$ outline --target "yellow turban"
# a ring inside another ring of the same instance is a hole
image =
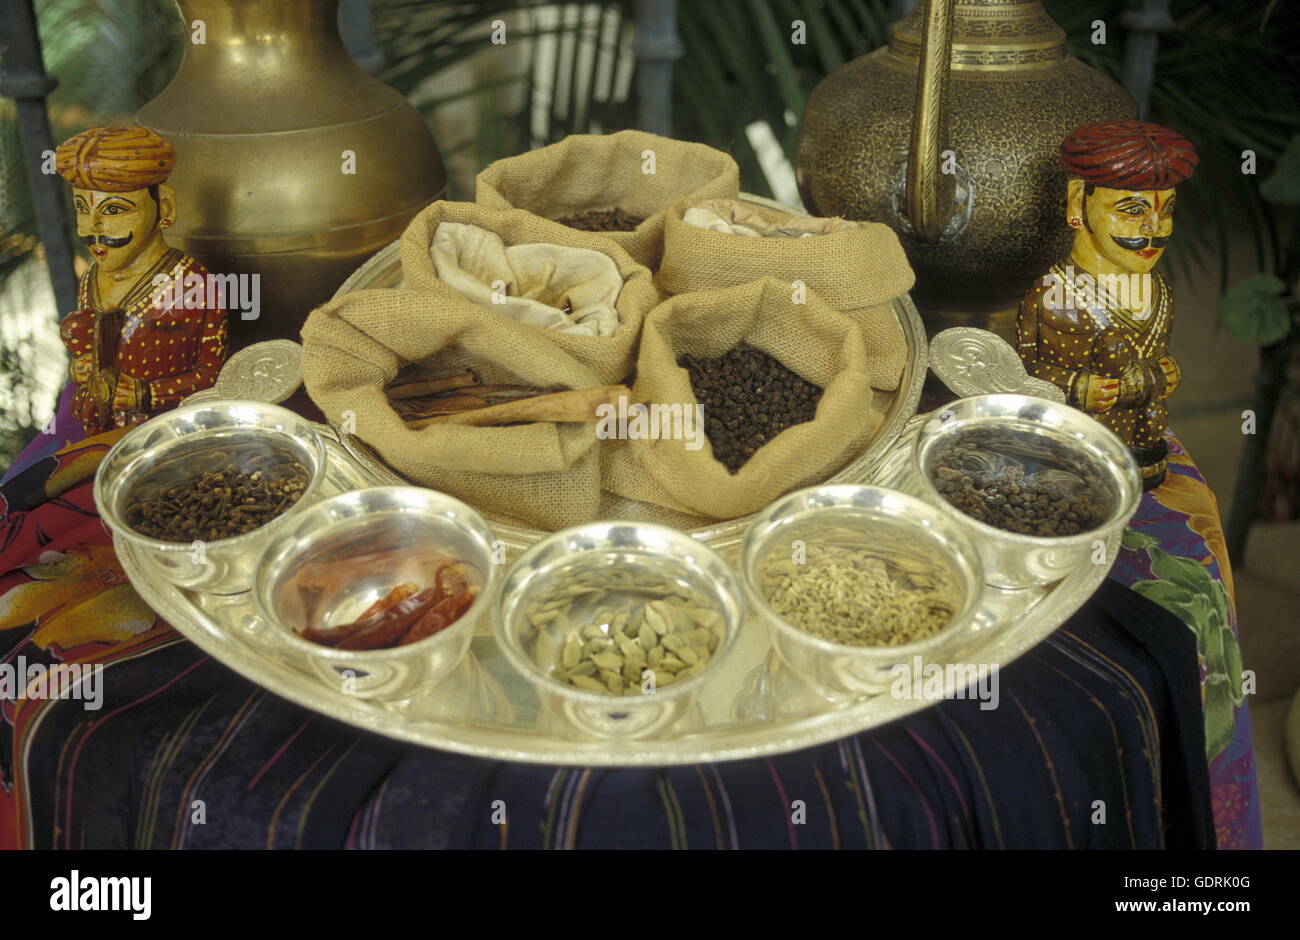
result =
[[[106,192],[127,192],[162,183],[169,177],[176,160],[174,149],[170,142],[153,130],[136,125],[93,128],[73,136],[56,149],[56,171],[75,187]]]

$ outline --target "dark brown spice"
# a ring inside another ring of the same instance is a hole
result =
[[[618,208],[607,210],[590,210],[558,218],[554,220],[569,227],[587,231],[633,231],[646,219],[631,215]]]
[[[713,456],[734,474],[764,445],[790,426],[813,420],[823,390],[804,379],[761,350],[743,343],[717,358],[698,358],[687,354],[679,358],[678,365],[687,370],[696,398],[704,407],[705,432],[712,446]]]
[[[134,530],[147,537],[168,542],[214,541],[244,534],[265,524],[285,511],[301,498],[308,480],[307,470],[294,460],[266,470],[260,469],[250,472],[208,471],[165,487],[153,487],[147,490],[150,498],[140,498],[126,510],[126,521]]]
[[[963,513],[988,525],[1014,533],[1042,537],[1061,537],[1087,532],[1103,524],[1112,510],[1111,498],[1098,472],[1084,461],[1056,445],[1040,441],[1017,454],[1003,451],[986,440],[958,441],[934,459],[932,479],[940,494]]]

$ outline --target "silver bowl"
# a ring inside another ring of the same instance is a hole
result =
[[[429,489],[392,486],[350,491],[320,502],[284,528],[268,546],[254,586],[254,603],[269,628],[268,640],[279,645],[288,659],[329,685],[362,698],[402,699],[418,694],[448,675],[463,660],[496,578],[492,532],[480,516],[459,500]],[[408,581],[419,589],[432,586],[440,568],[450,559],[466,562],[469,584],[478,591],[470,607],[453,624],[426,638],[406,645],[374,650],[344,650],[314,642],[299,635],[311,622],[326,627],[352,622],[393,588]]]
[[[941,662],[945,652],[972,632],[981,592],[982,576],[978,555],[961,528],[934,507],[903,493],[876,486],[841,484],[807,488],[777,499],[757,516],[741,544],[741,567],[751,606],[768,628],[774,649],[785,664],[826,699],[845,700],[885,693],[897,681],[899,664],[911,671],[918,656],[923,663]],[[815,636],[776,612],[768,603],[772,581],[786,564],[811,564],[822,547],[867,550],[905,568],[926,573],[955,612],[947,624],[935,633],[911,643],[889,646],[862,646],[837,643]]]
[[[100,514],[114,535],[138,548],[164,579],[183,588],[214,594],[233,594],[249,590],[261,552],[274,535],[314,501],[327,465],[325,446],[309,422],[285,408],[260,402],[229,400],[189,404],[155,417],[124,435],[109,451],[97,472],[93,494]],[[299,500],[281,515],[242,535],[209,541],[169,542],[143,536],[126,522],[128,511],[144,489],[175,483],[209,470],[238,470],[268,456],[295,460],[305,468],[309,480]]]
[[[711,548],[676,530],[654,524],[604,521],[578,526],[549,535],[522,554],[502,581],[493,604],[493,629],[498,644],[516,670],[531,682],[543,705],[543,722],[571,735],[576,731],[587,736],[634,738],[683,730],[672,727],[687,715],[696,696],[727,657],[744,622],[743,589],[731,569]],[[594,615],[605,610],[637,611],[642,604],[660,595],[665,584],[691,597],[713,618],[722,635],[706,666],[694,676],[657,686],[653,669],[645,669],[640,691],[625,695],[583,690],[553,676],[552,667],[570,633],[581,628],[599,628],[607,636],[612,632],[609,622],[598,622]],[[593,585],[599,592],[583,593],[582,586]],[[538,622],[541,615],[554,616],[547,622]]]
[[[987,583],[1000,588],[1015,589],[1055,583],[1083,564],[1106,564],[1108,542],[1117,539],[1139,505],[1142,492],[1139,471],[1130,449],[1110,430],[1075,408],[1028,395],[997,394],[961,399],[935,412],[921,427],[913,451],[913,469],[925,498],[966,530],[978,549]],[[935,466],[948,449],[958,443],[972,443],[991,454],[1029,466],[1066,470],[1082,475],[1101,493],[1105,520],[1089,531],[1063,536],[1034,536],[1011,532],[980,521],[958,509],[941,494],[932,482]]]

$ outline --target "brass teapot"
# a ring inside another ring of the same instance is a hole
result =
[[[1062,140],[1075,127],[1094,120],[1136,118],[1135,102],[1117,84],[1064,52],[1065,33],[1047,14],[1039,0],[925,0],[894,26],[889,45],[850,62],[823,79],[810,95],[797,138],[796,171],[803,202],[814,214],[884,222],[895,229],[918,276],[913,295],[930,334],[955,325],[988,328],[1014,343],[1016,309],[1025,289],[1040,273],[1069,252],[1073,232],[1064,222],[1067,177],[1058,157]]]

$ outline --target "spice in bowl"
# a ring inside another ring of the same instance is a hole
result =
[[[661,688],[697,675],[709,665],[724,639],[724,616],[687,587],[667,579],[638,575],[636,583],[606,589],[593,579],[567,578],[528,608],[529,623],[540,632],[535,661],[556,679],[582,690],[613,695],[639,695],[647,691],[646,682],[653,676],[653,688]]]
[[[571,228],[587,231],[610,232],[628,232],[636,230],[646,219],[631,215],[618,208],[608,210],[590,210],[557,218],[556,221]]]
[[[798,561],[782,554],[764,570],[761,581],[767,605],[785,621],[822,640],[849,646],[898,646],[923,640],[938,633],[952,620],[956,607],[951,600],[954,590],[950,576],[943,569],[899,558],[890,558],[871,550],[808,540],[805,557]]]
[[[823,390],[800,376],[766,353],[744,342],[717,358],[698,358],[688,354],[679,358],[678,365],[687,370],[696,398],[704,408],[705,430],[715,458],[734,474],[763,446],[789,427],[813,420]]]
[[[249,469],[205,471],[169,485],[147,481],[141,484],[135,500],[126,506],[125,519],[130,528],[146,537],[169,542],[214,541],[244,534],[260,527],[285,512],[302,497],[308,482],[308,470],[295,460],[267,453],[242,461]],[[227,455],[215,453],[204,455],[204,463],[221,466]]]
[[[1019,435],[971,432],[936,454],[931,466],[934,486],[947,501],[970,517],[998,529],[1037,537],[1064,537],[1086,532],[1101,526],[1112,512],[1111,498],[1100,474],[1087,460],[1072,453],[1056,442]]]
[[[328,627],[311,625],[301,632],[303,638],[322,645],[356,651],[384,649],[411,644],[432,636],[452,625],[470,609],[478,591],[471,584],[472,566],[464,562],[448,561],[438,568],[432,585],[421,589],[412,582],[401,582],[368,607],[356,620]],[[300,588],[309,588],[309,581],[300,576]]]

